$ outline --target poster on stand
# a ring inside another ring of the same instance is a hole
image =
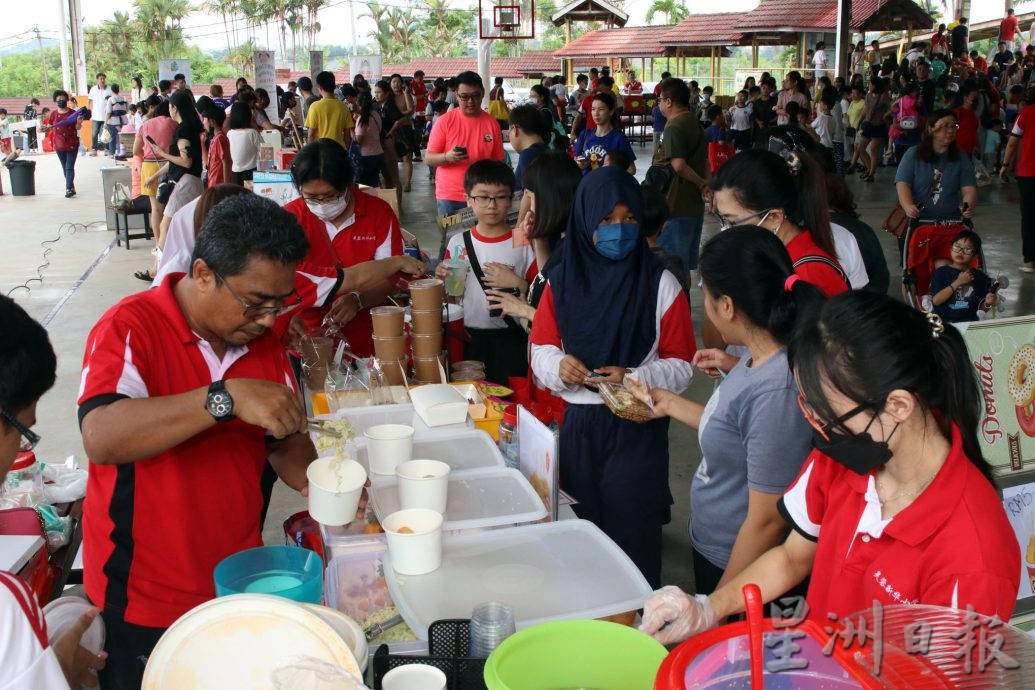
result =
[[[1004,509],[1018,541],[1021,556],[1019,585],[1014,615],[1019,616],[1035,612],[1035,470],[1013,474],[1005,482],[1001,476],[997,482],[1000,486]]]
[[[374,83],[382,77],[382,59],[380,55],[359,55],[359,56],[349,56],[350,77],[354,78],[356,74],[362,74],[370,83]]]
[[[559,504],[558,497],[559,485],[558,462],[558,438],[551,428],[540,421],[522,405],[518,409],[519,467],[543,502],[550,516],[550,520],[557,521]]]
[[[279,116],[276,95],[276,64],[274,51],[254,51],[255,87],[265,89],[270,96],[270,102],[265,111],[271,122],[275,124],[279,124]]]
[[[158,66],[159,80],[164,80],[173,81],[176,74],[183,74],[186,79],[187,87],[191,89],[192,83],[191,64],[189,59],[167,59],[158,61]]]
[[[979,422],[979,438],[986,458],[999,473],[1035,468],[1035,316],[1025,316],[975,322],[956,325],[962,332],[979,384],[984,404]]]
[[[324,54],[322,50],[311,50],[309,53],[309,69],[311,77],[315,85],[316,76],[321,72],[324,71]]]

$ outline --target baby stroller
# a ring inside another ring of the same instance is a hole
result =
[[[967,219],[945,220],[930,220],[918,219],[910,222],[905,233],[902,256],[903,282],[903,298],[910,305],[923,311],[931,311],[932,306],[929,291],[932,275],[937,267],[936,262],[949,260],[953,238],[965,230],[973,230],[973,224]],[[971,260],[971,267],[989,273],[982,250]],[[993,280],[991,291],[995,292],[1007,285],[1006,277],[996,276]],[[1002,298],[996,310],[1002,311]]]

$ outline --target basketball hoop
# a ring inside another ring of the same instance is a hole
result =
[[[534,39],[535,35],[534,20],[535,15],[534,0],[502,0],[510,4],[495,4],[490,0],[479,0],[479,38],[488,40],[499,39],[511,40],[526,39]]]

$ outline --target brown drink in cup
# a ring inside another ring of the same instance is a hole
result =
[[[330,337],[316,336],[307,336],[300,339],[300,346],[308,388],[313,391],[323,391],[325,387],[325,381],[327,377],[328,367],[333,355],[333,341]]]
[[[441,353],[443,337],[441,327],[432,333],[413,333],[411,336],[414,356],[424,358],[437,356]]]
[[[388,337],[374,334],[372,337],[376,356],[382,360],[398,361],[406,355],[406,337],[402,335]]]
[[[415,334],[428,334],[442,331],[443,327],[441,305],[437,309],[425,310],[413,309],[411,313],[412,325],[412,332]]]
[[[441,310],[444,298],[444,281],[437,279],[424,279],[411,282],[409,286],[412,307],[417,310]]]
[[[439,369],[440,363],[439,359],[436,355],[435,357],[414,357],[414,361],[416,378],[422,381],[428,381],[441,382],[441,378]]]
[[[405,311],[402,307],[392,306],[381,306],[371,309],[371,313],[374,335],[388,337],[403,335]]]

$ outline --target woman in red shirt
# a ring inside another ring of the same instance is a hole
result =
[[[956,140],[957,145],[962,152],[968,156],[972,156],[977,145],[979,122],[975,109],[979,92],[972,87],[964,86],[959,91],[953,104],[953,110],[957,116],[959,127]]]
[[[51,111],[42,129],[43,133],[52,132],[54,149],[61,164],[65,179],[66,189],[65,195],[67,199],[77,194],[74,186],[75,164],[80,146],[79,135],[83,120],[82,114],[73,121],[66,124],[57,125],[73,116],[73,109],[69,106],[70,98],[67,92],[63,90],[56,90],[54,94],[55,110]]]
[[[415,103],[415,111],[414,120],[417,134],[416,139],[416,149],[414,152],[413,160],[418,162],[422,160],[420,153],[420,149],[422,141],[426,128],[426,114],[428,90],[425,81],[425,73],[421,70],[417,70],[409,84]]]
[[[984,404],[962,335],[954,328],[885,295],[855,291],[829,299],[814,322],[804,327],[792,342],[787,354],[800,388],[799,405],[814,429],[814,448],[797,479],[778,504],[793,530],[784,543],[769,551],[711,595],[691,597],[675,587],[664,587],[646,600],[642,629],[667,645],[716,626],[718,620],[745,610],[741,590],[746,583],[758,583],[764,601],[771,601],[810,575],[807,617],[822,626],[877,605],[928,605],[975,610],[979,615],[1009,620],[1016,602],[1021,571],[1020,548],[992,478],[991,468],[983,457],[977,431]]]

